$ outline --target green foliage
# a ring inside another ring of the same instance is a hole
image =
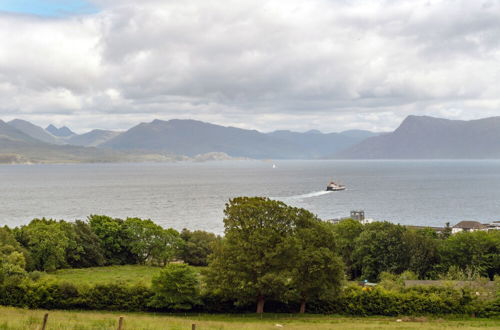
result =
[[[295,257],[290,261],[291,275],[292,281],[291,286],[301,303],[301,312],[305,312],[305,302],[315,299],[329,297],[337,295],[344,279],[344,265],[341,259],[336,252],[335,242],[336,242],[334,233],[329,225],[322,222],[309,212],[305,210],[299,209],[295,220],[296,232],[292,238],[293,244],[291,244]]]
[[[363,225],[358,221],[351,219],[346,219],[335,225],[330,225],[336,236],[335,240],[337,245],[338,250],[346,266],[346,273],[349,279],[355,279],[361,276],[361,267],[354,259],[353,253],[356,246],[356,240],[363,230]]]
[[[127,245],[131,252],[133,253],[140,264],[146,264],[165,265],[174,258],[183,242],[178,232],[172,229],[165,230],[160,226],[149,220],[145,220],[138,218],[127,218],[124,223],[126,234],[128,238]]]
[[[16,281],[26,276],[26,260],[25,256],[26,252],[15,239],[14,235],[12,233],[7,227],[0,228],[0,284],[4,283],[7,281]]]
[[[60,222],[69,239],[68,247],[66,250],[66,259],[69,266],[75,268],[83,268],[88,267],[101,266],[105,264],[104,250],[102,248],[100,239],[92,230],[89,224],[81,220],[77,220],[72,223],[62,221]]]
[[[407,269],[417,274],[419,278],[423,279],[436,277],[436,268],[439,263],[440,259],[438,250],[440,241],[436,232],[431,229],[415,230],[410,229],[404,232],[403,240],[408,252],[409,263]]]
[[[119,265],[120,264],[132,264],[137,263],[137,260],[129,246],[129,233],[126,228],[124,220],[101,215],[91,215],[88,219],[91,229],[100,239],[102,248],[104,251],[107,264]]]
[[[147,288],[142,286],[126,286],[118,284],[101,284],[90,287],[79,287],[71,283],[52,281],[35,281],[25,280],[20,283],[3,285],[0,286],[0,305],[30,308],[59,309],[90,309],[136,311],[146,310],[147,303],[152,295],[151,291]]]
[[[380,281],[379,285],[384,288],[390,290],[400,290],[404,288],[406,280],[417,280],[418,278],[417,274],[416,274],[411,271],[406,271],[398,275],[387,272],[382,272],[379,277],[380,277]]]
[[[451,236],[440,244],[440,253],[442,260],[442,266],[445,271],[454,266],[474,276],[474,274],[484,276],[488,276],[492,280],[495,274],[500,274],[500,231],[477,231],[473,232],[461,232]]]
[[[42,219],[33,219],[28,225],[16,228],[14,232],[16,236],[21,243],[29,251],[34,268],[38,270],[51,271],[67,266],[66,257],[66,249],[69,247],[70,241],[67,233],[64,229],[62,224],[54,220]]]
[[[210,261],[208,275],[208,286],[216,293],[228,298],[236,299],[239,304],[244,304],[250,301],[258,301],[257,312],[263,311],[264,300],[275,299],[282,302],[288,298],[301,300],[301,311],[304,311],[306,301],[325,295],[333,294],[339,288],[343,278],[344,266],[336,251],[334,234],[330,227],[322,222],[309,212],[303,209],[290,207],[281,202],[257,197],[253,198],[241,197],[230,200],[225,209],[225,237],[220,243],[216,244]]]
[[[211,289],[227,297],[234,298],[240,303],[258,300],[262,305],[265,299],[280,298],[285,292],[291,280],[290,263],[294,257],[291,238],[294,231],[294,223],[298,210],[287,206],[282,202],[256,197],[252,198],[244,197],[239,197],[231,200],[226,205],[224,222],[225,230],[225,238],[215,246],[210,262],[210,266],[208,274],[208,284]]]
[[[409,248],[405,241],[406,228],[402,226],[393,224],[388,222],[374,222],[364,226],[363,231],[355,241],[354,259],[356,260],[356,264],[362,269],[363,278],[373,281],[377,281],[380,273],[384,271],[398,274],[409,268]]]
[[[204,231],[197,230],[195,231],[191,231],[187,229],[183,229],[180,235],[184,242],[180,250],[179,257],[181,259],[185,262],[191,265],[198,266],[208,266],[208,257],[213,251],[212,246],[220,238],[214,234]]]
[[[154,294],[148,305],[157,308],[164,308],[176,310],[186,310],[190,309],[195,305],[201,304],[199,293],[199,286],[200,286],[197,274],[191,267],[185,264],[169,264],[156,276],[152,279],[152,290]]]

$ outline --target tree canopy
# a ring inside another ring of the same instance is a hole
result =
[[[319,220],[306,210],[290,207],[281,202],[259,197],[238,197],[229,201],[224,212],[225,238],[215,248],[210,260],[208,283],[215,291],[235,299],[240,303],[256,301],[258,314],[263,312],[266,299],[281,299],[294,290],[304,297],[315,294],[315,290],[325,287],[324,274],[319,274],[329,270],[325,262],[332,262],[340,268],[335,274],[343,274],[343,266],[339,259],[334,256],[329,248],[332,243],[316,238],[320,233]],[[307,239],[314,240],[316,249],[308,247]],[[332,281],[331,286],[337,285],[341,281]]]

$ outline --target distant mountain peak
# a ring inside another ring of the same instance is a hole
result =
[[[35,139],[46,143],[55,144],[62,144],[63,142],[52,134],[48,132],[42,128],[28,121],[20,119],[15,119],[8,122],[8,126],[9,125],[17,129],[27,135]]]
[[[65,126],[58,128],[51,124],[48,126],[47,126],[45,130],[51,133],[52,135],[60,137],[68,137],[76,134],[67,127]]]
[[[312,129],[305,132],[307,134],[323,134],[322,132],[316,129]]]
[[[407,117],[394,132],[369,138],[354,146],[337,154],[337,158],[364,159],[496,159],[500,158],[500,117],[494,117],[468,121],[460,120],[452,120],[427,116],[418,116],[412,115]]]

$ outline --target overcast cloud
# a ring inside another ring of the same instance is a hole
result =
[[[281,1],[229,0],[218,1],[198,0],[167,1],[163,0],[92,0],[100,11],[82,16],[48,17],[0,12],[0,119],[23,118],[44,126],[49,123],[69,126],[78,131],[94,128],[126,129],[140,122],[156,119],[189,118],[265,131],[285,128],[302,131],[314,128],[327,132],[356,128],[384,131],[393,129],[409,114],[430,115],[454,119],[469,119],[500,115],[500,1],[402,1],[372,1],[296,0]]]

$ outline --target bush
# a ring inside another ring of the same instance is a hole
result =
[[[416,287],[399,291],[390,291],[380,287],[370,288],[363,288],[355,286],[351,286],[346,288],[341,296],[335,299],[326,301],[316,301],[310,304],[309,311],[313,313],[321,313],[325,314],[336,313],[360,316],[377,315],[393,316],[400,315],[448,314],[461,314],[473,312],[476,307],[475,301],[467,291],[436,287]]]
[[[146,310],[148,302],[153,294],[150,289],[143,286],[128,286],[121,284],[100,284],[87,289],[83,289],[81,295],[81,300],[82,308],[100,310],[141,311]]]
[[[189,266],[185,264],[168,264],[152,281],[152,287],[154,294],[149,304],[149,306],[157,308],[164,308],[176,310],[187,310],[201,303],[199,295],[199,283],[196,272]]]

